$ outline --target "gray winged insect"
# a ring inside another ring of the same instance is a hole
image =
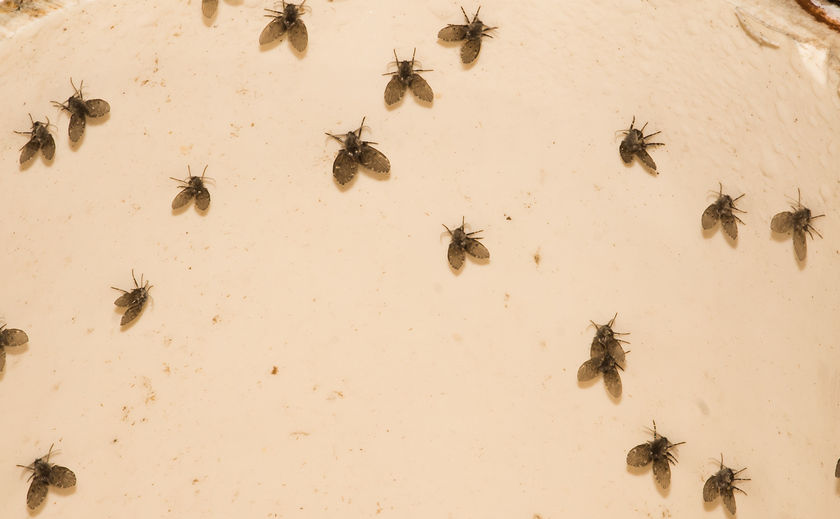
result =
[[[635,116],[633,116],[630,128],[622,131],[626,136],[622,141],[619,148],[619,152],[622,159],[625,163],[630,163],[634,155],[640,159],[643,163],[657,174],[655,163],[646,150],[647,147],[656,146],[663,146],[665,143],[653,142],[646,142],[647,139],[661,132],[658,131],[648,135],[643,134],[645,128],[647,124],[643,125],[641,129],[634,128]]]
[[[481,8],[480,5],[471,21],[462,6],[461,9],[467,23],[465,24],[450,24],[439,31],[438,38],[445,41],[465,41],[460,52],[461,59],[464,64],[468,64],[474,61],[478,57],[481,47],[481,37],[493,37],[487,32],[498,28],[484,25],[482,21],[477,18]]]
[[[657,433],[655,421],[654,420],[653,427],[654,440],[638,445],[629,451],[627,457],[627,464],[634,467],[643,467],[653,462],[653,473],[658,484],[664,489],[669,488],[671,475],[670,464],[676,463],[676,459],[670,451],[673,447],[686,443],[684,442],[672,443],[665,437]]]
[[[733,213],[736,212],[746,213],[735,207],[734,203],[745,195],[743,194],[733,199],[728,195],[722,194],[722,183],[720,183],[720,190],[717,200],[706,208],[702,215],[701,220],[702,228],[707,230],[712,228],[719,220],[723,229],[733,240],[737,239],[738,234],[738,230],[736,222],[745,223]]]
[[[30,135],[30,140],[21,149],[20,164],[23,164],[31,159],[41,150],[45,159],[49,161],[53,159],[55,151],[55,142],[48,128],[50,124],[48,117],[46,123],[32,120],[30,113],[31,127],[31,131],[16,131],[14,132],[23,135]]]
[[[614,398],[620,397],[622,390],[622,384],[618,371],[624,369],[626,353],[621,345],[624,340],[618,339],[615,335],[623,335],[612,330],[612,326],[617,316],[617,313],[607,324],[599,325],[591,321],[592,325],[596,327],[596,334],[593,338],[590,350],[590,358],[580,366],[577,376],[579,381],[588,381],[602,373],[606,387]]]
[[[218,0],[202,0],[202,12],[204,17],[211,18],[216,12],[218,5]]]
[[[434,95],[432,89],[429,85],[417,72],[424,72],[431,71],[431,69],[414,69],[416,49],[415,47],[411,60],[399,60],[394,49],[394,55],[398,69],[396,72],[383,74],[392,76],[385,89],[384,98],[386,104],[391,105],[399,101],[404,95],[407,88],[410,88],[414,95],[425,102],[432,103]]]
[[[0,371],[4,369],[6,355],[5,350],[6,347],[11,347],[20,346],[28,342],[28,336],[24,331],[17,329],[6,329],[6,325],[2,325],[0,328]]]
[[[27,469],[32,471],[30,478],[32,482],[27,493],[27,505],[29,509],[34,510],[43,502],[46,496],[48,488],[50,485],[60,488],[68,488],[76,485],[76,477],[72,470],[65,467],[49,463],[49,459],[52,452],[52,445],[47,455],[37,459],[29,466],[17,465],[19,467]]]
[[[204,176],[208,166],[205,167],[201,177],[191,175],[190,167],[188,166],[189,177],[186,181],[171,177],[171,179],[180,182],[185,185],[179,186],[182,190],[172,201],[172,210],[177,209],[185,205],[194,198],[196,206],[199,210],[204,211],[209,207],[210,201],[210,194],[204,184]]]
[[[749,481],[749,478],[738,478],[735,476],[747,469],[743,468],[734,472],[731,468],[723,466],[722,455],[721,453],[720,470],[706,480],[703,490],[703,497],[705,502],[712,502],[720,495],[726,507],[733,516],[736,512],[736,505],[734,492],[738,491],[746,495],[744,491],[733,485],[737,481]]]
[[[825,216],[824,214],[812,216],[811,210],[801,204],[801,193],[798,189],[798,200],[796,206],[791,206],[794,212],[788,211],[778,213],[771,219],[771,230],[777,233],[787,233],[792,231],[794,247],[798,260],[802,261],[806,258],[807,248],[807,244],[805,235],[806,231],[813,238],[812,231],[822,238],[822,235],[810,224],[811,220]]]
[[[325,134],[340,142],[343,146],[334,161],[333,168],[333,174],[335,179],[339,184],[343,185],[350,181],[357,174],[359,164],[378,173],[388,173],[390,169],[390,163],[386,156],[371,146],[376,142],[364,141],[360,138],[365,119],[364,117],[361,124],[357,130],[346,133],[344,138],[328,133]]]
[[[73,86],[75,93],[64,104],[53,101],[55,105],[71,114],[68,132],[71,142],[77,142],[82,136],[85,130],[87,117],[100,117],[106,115],[110,110],[110,106],[106,101],[99,99],[85,100],[82,93],[83,81],[77,90],[71,78],[71,86]]]
[[[462,225],[454,230],[450,230],[445,224],[444,226],[451,236],[451,241],[448,247],[447,257],[449,263],[454,270],[459,270],[464,264],[466,252],[478,259],[485,259],[489,258],[490,254],[488,250],[483,244],[478,241],[482,237],[473,237],[473,235],[483,231],[479,230],[468,233],[464,231],[465,224],[462,216]]]
[[[298,52],[302,52],[306,49],[308,42],[308,33],[305,25],[300,17],[305,11],[305,0],[300,4],[287,3],[283,1],[282,6],[282,10],[278,11],[269,9],[265,10],[272,14],[264,15],[271,18],[271,22],[264,28],[260,35],[259,40],[260,45],[264,45],[284,36],[288,32],[291,44]]]
[[[152,287],[147,280],[143,285],[143,277],[141,274],[141,281],[139,285],[132,269],[132,277],[136,288],[128,291],[114,287],[110,287],[124,293],[113,302],[118,307],[128,307],[121,319],[120,325],[124,326],[135,320],[142,310],[148,298],[149,291]]]

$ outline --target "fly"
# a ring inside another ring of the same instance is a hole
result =
[[[622,391],[622,384],[618,371],[624,369],[626,358],[626,353],[620,343],[628,343],[616,337],[616,335],[623,335],[612,330],[612,326],[617,316],[617,313],[608,324],[600,325],[590,321],[596,328],[596,334],[593,338],[590,350],[590,358],[580,366],[577,377],[579,381],[588,381],[602,373],[606,387],[614,398],[619,398]]]
[[[447,258],[450,265],[454,270],[459,270],[463,265],[466,253],[478,259],[488,259],[490,254],[487,248],[479,241],[481,237],[472,237],[472,235],[482,232],[481,230],[468,233],[464,231],[465,224],[462,216],[462,225],[453,231],[444,225],[444,226],[451,236],[451,241],[448,248]]]
[[[359,164],[378,173],[388,173],[390,169],[390,163],[386,156],[369,144],[378,144],[374,142],[364,141],[360,138],[365,119],[364,117],[358,130],[347,132],[344,139],[329,133],[325,134],[340,142],[343,146],[334,161],[333,168],[333,174],[335,179],[339,184],[343,185],[353,179],[357,172]]]
[[[269,9],[264,9],[270,13],[264,16],[272,18],[269,24],[265,27],[260,35],[259,40],[260,45],[264,45],[284,36],[288,32],[291,44],[298,52],[302,52],[306,49],[308,42],[308,34],[307,29],[300,17],[305,11],[304,5],[306,0],[299,4],[287,3],[283,1],[282,6],[282,10],[278,11]]]
[[[185,185],[178,187],[183,190],[172,200],[172,209],[175,210],[185,205],[194,198],[196,206],[200,211],[206,211],[209,206],[210,200],[210,194],[204,184],[204,177],[207,167],[205,167],[201,177],[191,175],[190,167],[188,166],[189,177],[186,181],[170,177],[172,179]]]
[[[647,147],[654,146],[664,146],[664,143],[652,142],[646,142],[647,139],[660,133],[659,131],[653,133],[645,136],[643,133],[647,123],[640,129],[634,129],[635,115],[633,117],[630,128],[622,131],[626,136],[622,141],[619,148],[619,152],[622,159],[625,163],[630,163],[634,155],[637,157],[656,174],[658,174],[656,164],[646,150]]]
[[[50,123],[48,117],[46,123],[32,120],[30,113],[31,130],[27,132],[16,131],[14,132],[23,135],[30,135],[30,140],[21,149],[20,164],[24,164],[35,156],[40,149],[45,159],[49,161],[53,159],[55,151],[55,142],[48,128]]]
[[[736,222],[745,223],[732,212],[745,212],[733,206],[735,202],[744,196],[743,194],[733,199],[728,195],[722,194],[722,183],[719,183],[720,189],[717,200],[706,208],[701,217],[701,222],[703,229],[711,229],[719,220],[723,229],[733,240],[737,239],[738,234],[738,230]]]
[[[720,495],[728,511],[733,515],[736,513],[736,503],[734,495],[734,491],[738,491],[746,495],[744,491],[733,485],[737,481],[749,481],[749,478],[737,478],[736,476],[746,469],[745,468],[735,471],[723,465],[721,453],[720,470],[706,480],[703,490],[703,497],[705,502],[709,502],[713,501]]]
[[[421,72],[432,71],[429,69],[414,69],[416,49],[415,47],[411,60],[399,60],[394,49],[394,54],[398,70],[396,72],[383,74],[392,76],[385,89],[384,98],[386,104],[391,105],[399,101],[403,96],[407,88],[410,88],[414,95],[423,101],[432,104],[434,95],[432,89],[429,85],[417,72]]]
[[[128,291],[114,287],[110,287],[124,293],[113,303],[118,307],[128,307],[121,319],[120,325],[124,326],[136,319],[142,310],[148,298],[149,291],[152,287],[147,280],[143,285],[143,277],[141,274],[141,284],[138,284],[132,268],[132,275],[135,286],[131,291]]]
[[[28,342],[28,336],[24,331],[17,329],[6,329],[6,325],[2,325],[0,328],[0,371],[4,369],[6,355],[5,350],[6,347],[11,347],[20,346]]]
[[[101,99],[84,100],[82,92],[83,81],[77,90],[71,79],[71,84],[76,92],[63,104],[56,102],[52,103],[71,114],[68,132],[71,142],[77,142],[82,136],[85,130],[87,117],[100,117],[105,115],[110,112],[110,107],[108,103]]]
[[[777,233],[787,233],[792,231],[794,247],[798,260],[805,261],[807,251],[806,232],[813,238],[812,231],[822,238],[822,235],[810,224],[811,220],[825,216],[824,214],[812,216],[811,210],[801,204],[801,193],[798,189],[798,200],[796,206],[791,206],[794,210],[793,212],[787,211],[778,213],[771,219],[771,230]]]
[[[658,434],[656,430],[656,425],[654,420],[653,425],[654,440],[638,445],[629,451],[627,457],[627,464],[634,467],[643,467],[653,462],[653,473],[658,484],[664,489],[669,488],[671,475],[670,464],[676,464],[676,459],[670,451],[674,447],[685,443],[686,442],[672,443],[665,437]]]
[[[43,457],[36,459],[33,463],[28,466],[16,465],[19,467],[33,471],[30,477],[32,481],[27,494],[27,505],[29,509],[33,510],[39,506],[45,498],[50,485],[60,488],[68,488],[76,485],[76,477],[72,470],[65,467],[49,463],[49,459],[53,447],[51,446],[48,454]]]
[[[449,24],[438,32],[438,38],[445,41],[465,41],[460,52],[462,63],[467,64],[471,63],[478,57],[481,47],[481,37],[493,37],[487,32],[498,28],[484,25],[482,21],[478,19],[480,8],[479,6],[471,22],[462,6],[461,8],[462,12],[465,18],[466,24]]]

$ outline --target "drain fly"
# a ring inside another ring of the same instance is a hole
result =
[[[629,451],[627,458],[627,464],[634,467],[643,467],[653,462],[653,473],[658,484],[664,489],[669,488],[671,475],[670,464],[676,463],[676,459],[673,454],[669,452],[672,448],[686,442],[672,443],[665,437],[658,434],[656,430],[656,425],[654,420],[653,425],[654,440],[638,445]]]
[[[580,366],[577,376],[579,381],[588,381],[600,374],[603,374],[606,387],[614,398],[620,397],[622,390],[622,384],[618,371],[623,370],[626,362],[625,352],[620,343],[625,341],[615,337],[618,333],[613,331],[611,327],[616,319],[617,313],[608,324],[600,325],[590,321],[596,328],[596,334],[593,338],[590,350],[590,358]]]
[[[53,159],[55,151],[55,142],[48,128],[50,123],[48,117],[46,123],[32,120],[30,113],[31,126],[31,130],[27,132],[25,131],[16,131],[14,132],[23,135],[30,135],[30,140],[21,148],[20,165],[32,159],[40,149],[45,159],[49,161]]]
[[[360,138],[365,119],[364,117],[358,130],[347,132],[344,138],[329,133],[325,134],[340,142],[343,146],[334,161],[333,168],[334,178],[339,184],[343,185],[350,181],[357,174],[359,164],[378,173],[388,173],[390,169],[390,163],[386,156],[369,144],[378,144],[374,142],[362,141]]]
[[[175,210],[185,205],[194,198],[196,206],[199,210],[204,211],[209,207],[210,201],[210,194],[204,184],[204,175],[208,166],[205,167],[201,177],[196,176],[192,176],[188,165],[189,176],[186,181],[170,177],[173,180],[180,182],[185,185],[179,187],[183,190],[172,200],[172,209]]]
[[[294,4],[283,1],[282,6],[282,10],[278,11],[269,9],[265,10],[270,13],[264,16],[272,18],[271,22],[265,27],[260,35],[259,40],[260,45],[264,45],[283,37],[288,32],[290,41],[292,45],[298,52],[302,52],[306,49],[308,42],[308,34],[306,26],[300,17],[305,11],[305,0],[300,4]]]
[[[52,102],[57,106],[71,114],[68,132],[71,142],[77,142],[82,136],[85,130],[87,117],[100,117],[105,115],[110,112],[110,107],[108,103],[101,99],[84,100],[82,92],[83,81],[77,90],[71,79],[71,84],[75,91],[74,95],[69,98],[66,103],[62,104],[57,102]]]
[[[630,163],[634,155],[638,158],[655,173],[657,168],[655,163],[646,150],[647,147],[654,146],[663,146],[665,143],[651,142],[646,142],[647,139],[660,133],[659,131],[653,133],[645,136],[643,133],[647,123],[640,129],[634,129],[635,115],[633,117],[630,128],[622,131],[626,136],[622,141],[619,148],[619,152],[622,159],[625,163]]]
[[[482,232],[481,230],[468,233],[464,231],[465,224],[462,216],[462,225],[453,231],[444,225],[444,226],[451,236],[451,241],[448,248],[447,256],[449,263],[453,269],[458,270],[462,267],[464,262],[466,253],[478,259],[485,259],[489,258],[490,254],[487,248],[479,241],[481,237],[473,237],[472,235]]]
[[[737,239],[738,233],[737,222],[745,223],[733,213],[736,212],[745,213],[734,206],[734,203],[745,195],[743,194],[733,199],[728,195],[722,194],[722,182],[717,200],[706,208],[701,217],[701,222],[703,229],[711,229],[719,220],[723,229],[733,240]]]
[[[4,369],[6,355],[5,350],[6,347],[11,347],[20,346],[28,342],[28,336],[24,331],[17,329],[6,329],[6,325],[2,325],[0,328],[0,371]]]
[[[44,500],[50,485],[60,488],[68,488],[76,485],[76,477],[72,470],[65,467],[49,463],[49,459],[52,451],[52,445],[47,455],[37,459],[29,466],[18,465],[18,467],[24,468],[32,471],[30,478],[32,482],[27,493],[27,505],[29,509],[33,510],[39,506]]]
[[[745,470],[745,468],[735,471],[723,465],[722,456],[721,454],[720,470],[716,473],[707,479],[703,489],[703,497],[705,502],[709,502],[713,501],[720,495],[726,507],[733,516],[736,512],[736,505],[734,492],[738,491],[746,495],[744,491],[733,485],[737,481],[749,481],[749,478],[736,478],[738,474]]]
[[[484,25],[482,21],[477,18],[481,7],[479,7],[471,22],[462,6],[461,9],[467,23],[462,25],[450,24],[439,31],[438,38],[445,41],[465,41],[461,49],[461,59],[464,64],[472,63],[478,56],[481,48],[481,37],[493,37],[487,32],[498,28]]]
[[[430,71],[430,69],[414,69],[415,61],[416,47],[410,60],[399,60],[394,49],[394,54],[398,70],[393,73],[382,74],[393,76],[385,88],[384,99],[386,104],[391,105],[399,101],[403,96],[407,88],[410,88],[414,95],[425,102],[432,103],[434,95],[432,89],[429,85],[418,73]]]
[[[135,320],[142,310],[148,298],[149,291],[152,287],[147,280],[143,285],[143,277],[141,274],[141,281],[139,285],[132,269],[132,277],[136,288],[128,291],[114,287],[110,287],[124,293],[113,302],[118,307],[128,307],[121,319],[120,325],[124,326]]]
[[[822,235],[810,224],[811,220],[825,216],[824,214],[812,216],[811,210],[801,204],[801,193],[798,189],[798,200],[796,206],[792,206],[793,212],[789,211],[781,212],[775,215],[771,221],[771,230],[777,233],[787,233],[792,231],[794,247],[797,257],[801,261],[805,260],[807,251],[806,232],[813,238],[812,231],[822,238]]]

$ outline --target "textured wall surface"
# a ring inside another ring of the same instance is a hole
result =
[[[297,56],[286,42],[261,50],[257,42],[269,2],[221,0],[216,18],[207,22],[192,2],[81,2],[19,25],[0,42],[0,194],[2,246],[0,318],[30,335],[29,347],[10,349],[0,381],[0,517],[25,517],[26,465],[56,442],[56,462],[74,469],[79,483],[73,492],[51,490],[40,517],[397,517],[401,518],[726,517],[720,502],[705,506],[700,492],[720,453],[733,468],[748,467],[738,500],[740,517],[828,517],[840,510],[840,487],[832,473],[840,451],[840,299],[840,182],[840,110],[832,35],[807,17],[780,31],[753,21],[778,47],[761,45],[741,27],[733,3],[650,0],[483,1],[482,20],[498,27],[473,67],[460,65],[457,47],[436,42],[438,29],[461,20],[458,4],[451,1],[309,0],[309,50]],[[579,384],[575,377],[594,333],[589,320],[605,323],[618,311],[617,331],[630,332],[623,398],[612,401],[601,383]],[[340,190],[330,175],[338,144],[323,133],[355,129],[362,117],[393,166],[388,178],[364,172]],[[409,96],[391,110],[382,101],[392,49],[407,57],[415,46],[436,96],[431,108]],[[659,492],[649,471],[628,470],[624,458],[631,447],[648,439],[651,420],[679,446],[669,492]],[[48,103],[71,95],[69,77],[112,105],[108,118],[90,122],[80,147],[69,147],[66,117]],[[771,235],[770,218],[788,207],[797,190],[820,218],[805,264],[797,264],[790,238]],[[616,148],[633,115],[667,145],[652,151],[661,175],[621,162]],[[458,276],[446,265],[447,232],[463,215],[492,253],[486,265],[469,260]],[[720,182],[746,212],[737,245],[699,226]],[[121,332],[111,286],[129,288],[131,268],[153,282],[152,300],[135,324]],[[214,178],[210,211],[173,213],[169,206],[188,164]],[[56,160],[17,166],[28,114],[55,123]],[[742,7],[773,25],[795,12],[746,1]]]

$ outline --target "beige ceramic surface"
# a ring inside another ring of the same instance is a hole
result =
[[[10,350],[0,381],[0,518],[25,517],[26,473],[19,468],[57,443],[56,461],[75,470],[79,485],[70,493],[51,490],[39,517],[398,518],[726,517],[720,502],[704,506],[700,492],[721,451],[731,467],[749,466],[738,500],[739,517],[828,518],[840,511],[840,487],[832,474],[839,453],[840,224],[837,213],[840,116],[831,35],[805,15],[781,32],[759,26],[778,46],[759,45],[739,24],[736,6],[776,24],[794,13],[759,2],[633,0],[483,1],[482,20],[499,27],[472,68],[460,65],[457,47],[437,43],[436,30],[460,20],[458,4],[449,1],[309,0],[309,50],[297,56],[286,42],[261,50],[257,43],[268,1],[220,2],[217,17],[206,22],[193,2],[82,2],[18,26],[0,44],[2,247],[0,317],[29,334],[29,347]],[[616,330],[631,332],[623,398],[611,401],[601,382],[579,385],[574,374],[588,355],[592,320],[604,323],[618,311]],[[355,128],[363,116],[393,168],[386,181],[364,171],[346,189],[338,189],[329,172],[339,145],[323,134]],[[382,99],[392,49],[406,57],[415,46],[437,96],[431,109],[408,97],[393,110]],[[797,264],[790,237],[772,237],[768,222],[800,187],[806,205],[827,216],[813,222],[825,239],[810,240],[807,263]],[[627,470],[626,452],[647,439],[651,420],[679,446],[670,492],[657,491],[650,471]],[[68,78],[85,81],[85,94],[110,101],[110,117],[91,123],[78,149],[67,143],[67,118],[49,104],[72,94]],[[746,212],[737,245],[700,227],[700,216],[720,182]],[[652,151],[661,175],[621,163],[617,145],[633,114],[668,145]],[[469,260],[458,276],[446,264],[447,233],[462,217],[482,233],[493,258],[486,265]],[[134,325],[121,331],[111,286],[128,287],[132,268],[153,282],[152,301]],[[16,164],[29,112],[56,124],[56,160]],[[169,206],[188,164],[213,176],[211,209],[173,214]]]

